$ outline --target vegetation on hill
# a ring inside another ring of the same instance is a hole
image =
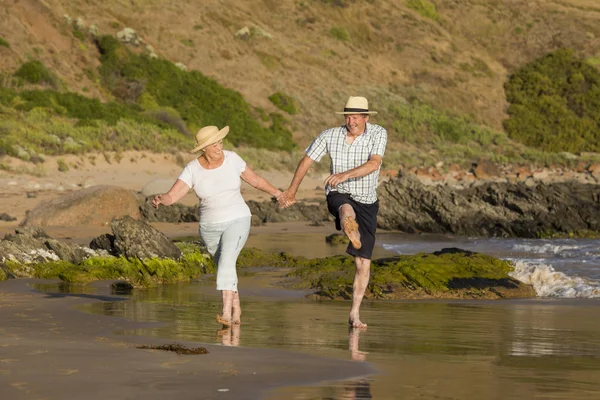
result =
[[[505,122],[505,127],[509,137],[530,146],[553,152],[566,151],[575,153],[582,152],[600,152],[600,71],[575,55],[571,49],[559,49],[525,66],[512,75],[506,85],[507,98],[510,104],[508,110],[509,118]]]
[[[0,40],[0,154],[41,163],[44,154],[55,155],[93,151],[155,150],[162,151],[187,150],[193,143],[193,131],[206,124],[232,127],[226,146],[234,146],[255,168],[294,168],[302,149],[319,131],[341,121],[332,113],[348,95],[366,95],[380,114],[370,121],[387,127],[390,139],[383,168],[460,164],[466,166],[485,158],[499,163],[570,164],[586,161],[584,156],[561,153],[597,151],[597,73],[600,29],[586,0],[562,2],[558,13],[553,1],[537,5],[535,9],[503,0],[491,4],[468,0],[460,4],[430,0],[308,0],[297,2],[268,2],[253,0],[230,7],[232,0],[210,6],[159,0],[147,3],[107,2],[90,9],[71,1],[62,1],[60,9],[78,16],[73,19],[45,1],[23,13],[18,4],[4,6],[6,28]],[[37,18],[49,22],[44,42],[39,40],[41,32],[21,29]],[[552,52],[561,46],[577,49],[587,63],[568,55],[569,51]],[[124,30],[135,33],[135,41],[122,40]],[[510,71],[510,82],[506,84],[506,99],[502,88]],[[502,125],[508,100],[508,120]],[[99,37],[100,31],[113,33]],[[551,32],[564,32],[559,38]]]
[[[285,150],[292,150],[294,146],[291,131],[286,128],[282,115],[270,114],[271,123],[269,128],[263,127],[256,118],[252,116],[252,109],[239,93],[224,87],[197,71],[184,71],[168,60],[153,58],[145,54],[136,54],[126,48],[111,36],[103,36],[98,41],[98,46],[102,55],[100,71],[105,85],[121,102],[138,103],[145,94],[146,103],[155,104],[161,107],[168,107],[176,110],[193,132],[204,125],[230,126],[232,133],[228,139],[235,145],[244,145],[261,148]]]

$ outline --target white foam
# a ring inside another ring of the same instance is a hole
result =
[[[581,248],[580,246],[572,245],[558,245],[546,243],[542,245],[518,244],[514,245],[513,249],[518,251],[522,251],[530,253],[543,254],[558,254],[566,250],[576,250]]]
[[[535,264],[522,261],[516,261],[514,271],[510,273],[510,276],[524,283],[532,285],[539,297],[570,298],[600,298],[600,282],[593,281],[578,277],[572,277],[557,271],[552,267],[543,263]]]

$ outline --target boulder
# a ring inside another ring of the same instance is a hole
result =
[[[86,225],[101,226],[109,224],[113,218],[119,218],[127,215],[137,219],[141,217],[138,203],[136,197],[132,191],[118,187],[101,185],[87,188],[71,193],[41,204],[28,213],[25,219],[21,222],[21,226],[69,226]]]
[[[111,221],[111,228],[114,235],[114,251],[115,255],[121,255],[130,258],[146,259],[158,257],[161,258],[171,258],[177,260],[182,256],[181,252],[166,235],[145,222],[126,216],[122,218]]]
[[[172,179],[156,179],[151,181],[150,181],[145,184],[141,191],[142,195],[146,197],[164,193],[168,192],[174,184],[176,180]]]

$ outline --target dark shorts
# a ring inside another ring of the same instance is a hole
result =
[[[358,202],[352,199],[349,194],[345,194],[332,191],[327,196],[327,203],[329,212],[335,217],[336,230],[341,230],[341,223],[338,210],[342,205],[347,204],[352,206],[356,215],[356,221],[359,226],[359,231],[361,239],[362,247],[358,250],[353,247],[351,243],[348,246],[346,252],[353,256],[358,256],[367,259],[371,259],[375,243],[375,235],[377,224],[377,216],[379,208],[379,201],[372,204],[366,204]]]

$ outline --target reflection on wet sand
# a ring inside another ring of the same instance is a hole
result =
[[[370,321],[368,330],[348,330],[345,320],[348,301],[311,301],[300,298],[269,297],[265,291],[262,296],[244,296],[244,335],[229,329],[217,338],[223,345],[232,346],[277,348],[366,363],[374,366],[379,373],[352,381],[329,382],[316,386],[277,389],[268,396],[269,400],[366,398],[389,399],[433,399],[442,397],[466,400],[524,398],[548,398],[570,400],[595,398],[589,393],[599,393],[598,373],[600,369],[600,321],[597,317],[600,305],[597,301],[553,301],[549,300],[481,302],[475,301],[433,301],[367,302],[364,306],[365,317]],[[87,308],[97,313],[118,316],[133,320],[167,322],[156,329],[129,330],[122,333],[203,342],[215,341],[214,315],[219,306],[219,296],[207,294],[201,281],[195,284],[165,286],[136,293],[130,302],[100,303]],[[241,287],[249,288],[258,276],[247,276],[240,279]]]
[[[366,378],[362,379],[344,382],[341,395],[336,399],[343,400],[355,400],[372,399],[370,381]],[[368,352],[361,351],[359,348],[360,335],[362,331],[366,331],[366,328],[355,328],[349,327],[349,348],[352,360],[363,362],[367,359]]]
[[[239,346],[240,342],[241,324],[234,324],[232,325],[216,331],[217,338],[220,338],[222,345],[227,346]]]

